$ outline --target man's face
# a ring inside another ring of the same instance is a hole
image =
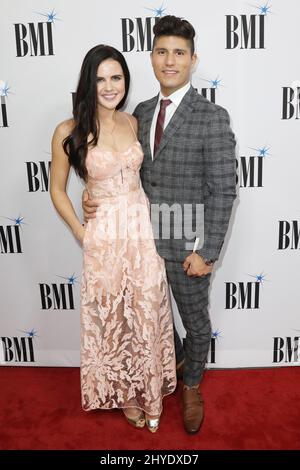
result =
[[[189,82],[192,68],[196,61],[196,55],[191,55],[190,41],[184,38],[176,36],[162,36],[156,39],[154,48],[151,57],[154,73],[161,86],[161,90],[164,96],[168,96],[185,85]]]

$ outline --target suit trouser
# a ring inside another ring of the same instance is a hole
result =
[[[186,336],[184,349],[180,338],[174,326],[176,361],[178,365],[184,358],[184,374],[183,379],[185,384],[189,386],[196,385],[201,381],[206,362],[211,339],[211,325],[208,310],[208,292],[210,280],[210,274],[204,277],[190,277],[185,273],[181,262],[171,261],[165,260],[167,276],[184,327],[186,331]]]

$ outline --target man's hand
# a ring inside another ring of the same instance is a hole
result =
[[[84,221],[87,222],[87,221],[96,217],[96,212],[98,205],[98,203],[93,201],[92,199],[89,199],[89,195],[87,191],[88,190],[84,190],[82,194],[82,205],[84,217]]]
[[[183,264],[183,268],[187,275],[193,277],[201,277],[206,275],[212,272],[213,266],[213,265],[209,266],[205,264],[205,262],[202,257],[197,254],[197,253],[194,252],[187,256]]]

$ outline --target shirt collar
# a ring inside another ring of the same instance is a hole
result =
[[[175,106],[178,107],[182,100],[185,95],[190,88],[191,87],[191,83],[189,82],[181,88],[177,90],[173,93],[167,97],[165,97],[160,91],[159,96],[158,103],[159,103],[161,99],[170,99]]]

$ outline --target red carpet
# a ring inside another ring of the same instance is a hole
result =
[[[0,449],[7,449],[138,449],[195,450],[206,449],[243,450],[262,449],[267,450],[300,449],[300,368],[295,366],[285,368],[238,370],[207,371],[202,388],[205,404],[205,418],[201,431],[193,436],[187,435],[183,429],[181,418],[180,387],[174,395],[167,397],[164,402],[164,411],[159,432],[153,435],[145,428],[137,431],[127,423],[119,411],[94,411],[89,413],[82,411],[80,403],[79,368],[50,368],[0,367]]]

